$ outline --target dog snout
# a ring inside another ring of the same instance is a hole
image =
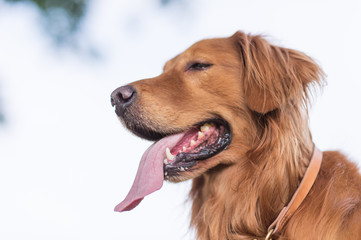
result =
[[[112,106],[115,106],[115,111],[118,116],[121,116],[124,111],[127,107],[131,105],[131,103],[135,100],[136,96],[136,92],[135,88],[129,85],[127,86],[123,86],[116,89],[112,92],[111,97],[111,102]]]

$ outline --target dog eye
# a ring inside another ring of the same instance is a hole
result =
[[[206,63],[193,62],[189,64],[188,64],[186,68],[186,71],[193,70],[197,71],[201,71],[206,69],[212,66],[214,64]]]

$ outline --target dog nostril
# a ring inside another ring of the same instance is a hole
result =
[[[123,90],[117,93],[119,94],[117,94],[119,98],[121,98],[125,101],[129,100],[133,95],[134,94],[134,90],[130,88],[126,87],[123,89],[121,89]]]
[[[115,105],[115,101],[111,95],[111,104],[114,108]]]

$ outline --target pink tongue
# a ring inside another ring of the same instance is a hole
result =
[[[119,212],[132,210],[134,208],[142,201],[144,197],[158,190],[162,187],[164,178],[163,169],[163,162],[165,158],[165,151],[168,146],[171,150],[175,145],[184,135],[184,133],[180,133],[166,137],[151,145],[142,156],[135,179],[131,188],[128,194],[124,200],[116,206],[114,210]]]

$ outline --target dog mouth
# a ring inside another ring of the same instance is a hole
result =
[[[165,149],[163,165],[164,178],[167,179],[178,175],[180,172],[189,171],[201,161],[211,158],[224,150],[228,147],[231,141],[231,134],[229,126],[227,122],[221,119],[211,119],[195,125],[185,132],[182,138],[171,148],[168,147]]]
[[[231,141],[231,132],[227,122],[220,119],[211,119],[194,125],[185,131],[172,134],[162,134],[164,136],[151,145],[142,156],[135,179],[132,186],[125,199],[115,207],[115,211],[128,211],[134,208],[142,201],[144,197],[161,188],[165,179],[172,181],[178,181],[177,178],[182,172],[195,170],[198,162],[205,161],[226,149]]]

